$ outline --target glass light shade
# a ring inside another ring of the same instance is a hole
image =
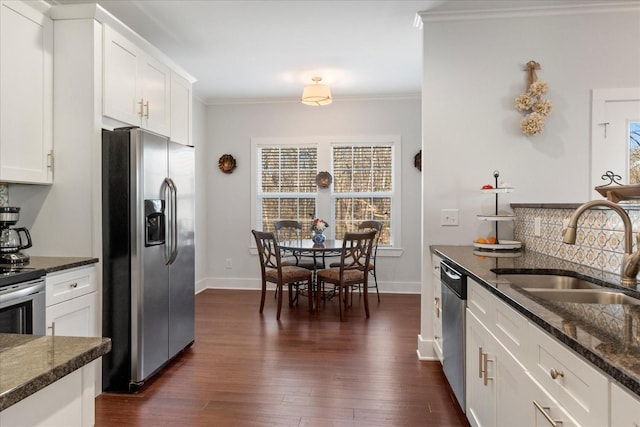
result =
[[[332,99],[330,90],[328,86],[319,84],[314,84],[305,87],[302,95],[301,102],[306,105],[319,106],[328,105],[332,103]]]

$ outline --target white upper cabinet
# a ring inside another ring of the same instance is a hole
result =
[[[172,71],[171,78],[171,132],[170,139],[175,142],[186,145],[193,145],[191,139],[191,120],[192,98],[192,86],[190,82]]]
[[[0,6],[0,176],[0,182],[51,184],[53,179],[52,108],[52,83],[53,25],[50,19],[37,10],[21,2],[15,1],[1,1]]]
[[[104,46],[103,97],[104,101],[103,114],[108,117],[127,124],[141,127],[166,136],[170,136],[171,110],[170,88],[171,82],[171,70],[161,62],[156,60],[126,38],[107,25],[104,25]]]

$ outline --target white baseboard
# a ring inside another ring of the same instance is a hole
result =
[[[435,361],[439,360],[433,348],[433,339],[424,339],[419,333],[418,338],[418,345],[417,354],[419,360],[431,361]]]
[[[197,282],[196,287],[196,293],[206,289],[245,289],[252,290],[261,289],[261,283],[260,279],[244,278],[207,278]],[[409,294],[421,294],[421,282],[379,282],[378,284],[380,293]],[[271,288],[275,289],[271,284],[267,284]]]

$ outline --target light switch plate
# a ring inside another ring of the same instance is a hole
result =
[[[459,209],[441,209],[441,226],[459,226]]]
[[[535,217],[534,220],[534,236],[539,237],[541,236],[541,217]]]

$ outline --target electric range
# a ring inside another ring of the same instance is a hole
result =
[[[9,265],[0,265],[0,288],[18,283],[29,281],[43,277],[46,273],[44,269],[39,269],[25,266]]]

